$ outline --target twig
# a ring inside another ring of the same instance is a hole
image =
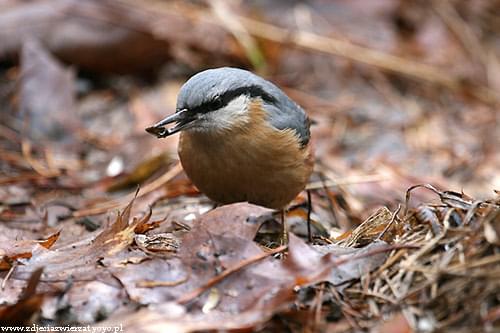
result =
[[[452,266],[448,266],[447,269],[449,271],[454,271],[465,270],[475,268],[500,262],[500,254],[495,254],[493,255],[487,256],[470,263],[458,264]]]
[[[321,182],[323,185],[322,187],[328,202],[328,207],[333,218],[334,222],[336,226],[339,226],[339,218],[337,215],[336,208],[332,198],[329,190],[325,183],[326,181],[325,177],[326,177],[323,172],[319,172],[319,175]],[[310,191],[310,189],[307,190]]]
[[[145,288],[166,287],[171,287],[179,285],[186,282],[189,278],[188,276],[187,276],[183,278],[175,281],[166,281],[148,280],[140,281],[136,283],[136,287],[141,288]]]
[[[255,36],[265,39],[285,44],[292,44],[304,48],[318,51],[343,57],[358,62],[377,67],[381,69],[401,74],[423,81],[443,86],[453,91],[458,91],[463,87],[461,78],[457,76],[453,76],[437,67],[410,60],[365,47],[356,45],[348,41],[321,36],[310,32],[302,31],[295,32],[266,23],[245,17],[239,16],[238,18],[249,33]],[[499,95],[494,91],[485,86],[470,87],[472,94],[484,102],[494,104],[499,102]]]
[[[86,208],[73,212],[72,216],[77,218],[85,216],[103,214],[111,209],[125,207],[135,196],[135,191],[127,195],[119,199],[114,200],[110,200],[99,206],[90,208]],[[182,170],[180,163],[178,163],[163,175],[154,181],[150,183],[143,187],[141,193],[137,196],[139,197],[143,196],[159,188],[179,174]]]
[[[245,51],[247,57],[255,68],[258,70],[265,67],[265,59],[257,43],[251,34],[246,29],[238,19],[234,12],[232,12],[227,2],[219,0],[210,2],[211,7],[214,15],[220,22],[234,37],[238,41]]]
[[[279,247],[268,252],[265,252],[256,256],[242,261],[233,267],[227,269],[220,274],[211,279],[206,283],[202,286],[184,295],[177,299],[177,302],[181,304],[187,303],[199,296],[207,290],[219,283],[224,279],[230,275],[237,272],[246,267],[252,264],[260,261],[268,257],[281,252],[285,250],[288,246],[284,245]]]
[[[44,166],[32,156],[32,148],[31,143],[27,140],[23,140],[21,147],[23,155],[26,161],[32,168],[35,171],[39,174],[44,177],[49,178],[56,177],[62,173],[58,170],[52,170]]]
[[[240,23],[231,26],[230,34],[246,34],[273,42],[290,45],[343,57],[358,62],[434,84],[440,85],[454,91],[460,90],[463,86],[463,78],[451,75],[446,71],[436,66],[429,65],[386,53],[366,47],[357,45],[347,41],[319,35],[305,31],[294,31],[247,17],[234,14],[233,20]],[[175,15],[185,20],[190,20],[194,25],[198,19],[205,23],[218,25],[227,28],[227,23],[214,19],[214,15],[199,6],[182,4],[177,2],[173,5],[166,3],[150,3],[142,4],[128,0],[122,0],[122,4],[143,10],[153,23]],[[484,86],[471,87],[471,93],[486,103],[497,104],[500,98],[496,92]],[[122,26],[124,22],[111,22]]]
[[[312,202],[311,201],[311,190],[308,190],[306,191],[307,195],[307,227],[308,239],[309,243],[312,243],[311,223]]]
[[[479,38],[475,35],[473,31],[460,16],[449,0],[440,0],[436,1],[432,1],[431,4],[434,9],[441,18],[450,31],[455,35],[462,45],[463,49],[473,57],[485,70],[487,67],[488,57]]]
[[[14,261],[8,272],[2,281],[1,286],[1,290],[4,290],[5,288],[6,283],[9,279],[13,273],[15,269],[17,266],[17,261]]]
[[[319,282],[323,276],[328,275],[333,268],[340,266],[350,261],[356,260],[395,250],[400,249],[418,249],[419,247],[414,245],[404,244],[395,244],[393,245],[388,245],[383,247],[372,249],[367,252],[345,257],[337,260],[333,259],[334,255],[332,254],[328,254],[323,257],[323,261],[326,261],[326,264],[322,264],[323,270],[306,280],[304,277],[303,285]]]
[[[352,311],[352,307],[351,305],[344,302],[342,300],[338,292],[334,286],[330,286],[330,289],[333,295],[336,300],[341,306],[341,310],[347,321],[351,327],[356,329],[357,331],[361,328],[351,315]],[[343,303],[347,304],[347,306],[342,304]]]
[[[365,47],[356,45],[348,41],[327,37],[304,31],[293,31],[246,17],[240,16],[238,18],[249,32],[255,36],[281,43],[292,44],[305,48],[341,56],[352,60],[403,74],[422,80],[443,85],[452,89],[457,89],[459,85],[458,80],[440,69],[375,50]]]
[[[316,295],[315,300],[316,305],[310,307],[313,311],[314,318],[313,323],[313,331],[317,331],[318,330],[321,319],[321,311],[323,303],[323,298],[325,286],[325,283],[321,283],[319,287],[319,291]]]
[[[306,185],[306,190],[326,189],[324,188],[346,185],[350,185],[363,183],[374,182],[379,182],[384,181],[389,179],[386,175],[374,174],[372,175],[362,175],[356,176],[346,177],[335,179],[326,179],[322,181],[312,182]]]

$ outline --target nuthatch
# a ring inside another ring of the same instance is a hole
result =
[[[224,204],[246,201],[273,209],[283,209],[304,188],[313,170],[313,159],[310,147],[310,123],[306,113],[281,90],[277,86],[246,70],[226,67],[202,71],[190,78],[182,87],[178,96],[176,112],[145,130],[161,139],[181,131],[178,151],[183,168],[196,187],[214,201]],[[175,123],[173,127],[167,129],[164,125]]]

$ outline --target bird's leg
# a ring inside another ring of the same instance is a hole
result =
[[[288,232],[286,223],[285,218],[286,217],[285,212],[285,208],[282,208],[280,211],[281,223],[282,227],[280,241],[281,241],[281,245],[288,245]]]
[[[309,243],[312,243],[311,223],[312,202],[311,201],[311,193],[309,189],[305,191],[307,192],[307,227],[308,239]]]

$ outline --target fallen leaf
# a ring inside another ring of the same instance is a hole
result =
[[[20,298],[15,304],[0,307],[0,325],[5,326],[26,326],[30,324],[34,318],[35,313],[39,312],[44,300],[44,293],[36,293],[36,289],[43,271],[43,268],[39,268],[32,273]]]
[[[402,313],[398,313],[387,320],[385,320],[375,327],[373,328],[372,333],[410,333],[414,332],[405,317]]]
[[[28,259],[32,257],[33,253],[38,247],[42,247],[46,249],[50,249],[60,236],[60,230],[50,236],[44,240],[21,240],[17,241],[3,242],[0,246],[0,267],[4,269],[9,269],[13,261],[20,259]]]
[[[38,41],[29,38],[23,45],[21,60],[20,109],[28,121],[26,129],[33,140],[49,140],[57,142],[66,142],[74,140],[73,133],[78,126],[78,119],[75,115],[75,103],[74,72],[63,67],[61,63],[46,51]]]

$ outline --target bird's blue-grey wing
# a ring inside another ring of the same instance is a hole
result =
[[[305,112],[297,105],[291,101],[291,103],[280,103],[277,105],[273,103],[264,102],[264,106],[268,112],[270,123],[276,128],[280,130],[291,129],[295,130],[302,146],[306,146],[310,139],[310,122]]]
[[[264,106],[268,112],[270,123],[276,128],[281,130],[288,129],[292,129],[296,132],[302,146],[306,146],[310,139],[310,122],[308,117],[304,110],[292,100],[279,88],[271,82],[263,79],[253,74],[251,78],[256,84],[260,85],[273,96],[273,100],[264,100]]]

